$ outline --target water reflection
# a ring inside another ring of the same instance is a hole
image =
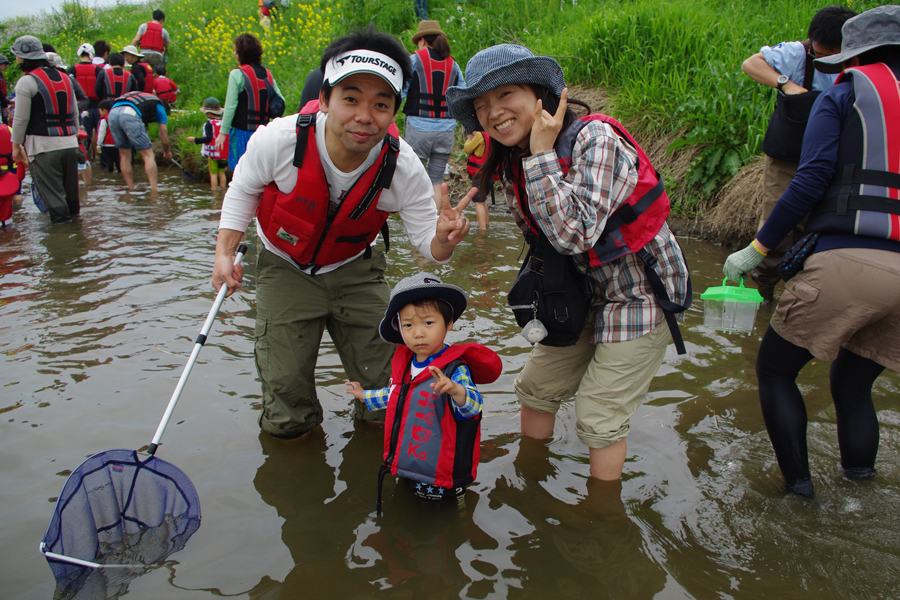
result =
[[[809,364],[799,378],[809,412],[809,450],[818,498],[812,502],[786,496],[760,414],[754,369],[759,338],[771,313],[761,309],[752,335],[723,334],[703,328],[701,301],[688,311],[683,329],[689,355],[679,358],[670,350],[645,403],[634,418],[622,487],[588,480],[587,454],[574,433],[574,409],[563,407],[548,445],[520,439],[512,383],[529,351],[507,309],[505,295],[517,271],[523,244],[511,219],[495,213],[489,232],[472,233],[449,265],[426,263],[408,245],[400,222],[392,219],[388,283],[425,268],[470,291],[470,307],[456,326],[451,341],[479,340],[501,354],[505,370],[498,381],[483,388],[482,462],[463,509],[424,505],[391,479],[385,483],[385,514],[377,519],[373,511],[384,430],[355,424],[349,419],[344,372],[330,339],[323,340],[316,379],[326,418],[321,431],[299,446],[285,446],[257,432],[259,389],[252,357],[254,253],[248,258],[246,288],[226,302],[167,431],[162,453],[192,478],[204,507],[204,526],[165,564],[179,567],[148,572],[117,590],[131,598],[218,596],[261,598],[409,598],[529,598],[534,596],[636,598],[889,598],[900,588],[900,376],[886,372],[873,391],[882,431],[876,478],[854,483],[841,477],[826,363]],[[99,173],[76,223],[52,227],[31,206],[14,214],[15,228],[0,232],[0,508],[0,559],[4,597],[52,598],[55,581],[37,548],[66,473],[88,455],[112,447],[140,447],[150,439],[213,297],[208,282],[220,202],[203,183],[185,184],[178,176],[160,177],[160,194],[122,193],[113,178]],[[725,248],[683,240],[697,293],[721,282]]]

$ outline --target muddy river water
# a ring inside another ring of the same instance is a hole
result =
[[[900,590],[900,376],[887,371],[873,390],[882,433],[875,480],[851,483],[840,475],[834,412],[828,389],[828,363],[810,364],[799,377],[809,413],[809,446],[817,497],[812,501],[785,495],[758,406],[754,366],[756,352],[771,311],[761,309],[752,335],[721,333],[704,328],[700,291],[720,283],[725,249],[700,241],[681,240],[693,274],[695,303],[682,326],[689,354],[679,358],[672,347],[633,423],[621,486],[588,481],[587,452],[574,433],[574,406],[561,410],[552,441],[545,445],[520,438],[513,382],[529,351],[506,306],[505,295],[516,273],[523,242],[510,218],[497,211],[488,233],[470,234],[448,266],[430,265],[411,249],[399,223],[393,220],[388,282],[425,268],[470,291],[470,304],[449,341],[476,340],[495,349],[504,360],[503,374],[495,384],[480,386],[485,398],[480,475],[467,492],[465,508],[425,506],[389,478],[385,485],[385,514],[373,513],[383,429],[351,422],[342,366],[326,335],[315,376],[326,419],[321,430],[300,446],[287,447],[258,432],[260,392],[253,360],[255,251],[250,248],[245,289],[226,300],[182,396],[157,455],[183,469],[199,491],[203,523],[184,548],[137,578],[77,597],[177,598],[630,598],[899,598]],[[86,456],[111,448],[140,448],[150,441],[214,297],[208,282],[220,202],[205,185],[162,171],[159,197],[143,192],[125,194],[112,176],[96,175],[78,223],[51,226],[29,201],[14,215],[15,227],[0,232],[0,591],[2,598],[53,598],[56,583],[38,547],[65,478]]]

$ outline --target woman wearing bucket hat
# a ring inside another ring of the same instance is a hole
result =
[[[872,478],[879,444],[879,425],[872,397],[872,386],[885,367],[900,372],[900,152],[900,133],[896,125],[900,115],[900,6],[886,5],[865,12],[843,23],[841,53],[815,60],[816,68],[827,73],[842,73],[835,85],[820,94],[810,116],[798,171],[750,246],[727,257],[723,270],[733,281],[754,268],[806,216],[805,237],[788,252],[782,265],[787,285],[760,345],[756,364],[761,406],[767,430],[789,491],[806,496],[814,495],[806,442],[807,412],[795,378],[812,357],[831,362],[830,387],[835,409],[841,465],[846,478]]]
[[[234,172],[240,159],[246,151],[250,138],[260,126],[269,123],[268,105],[272,93],[284,98],[271,72],[261,64],[263,49],[259,39],[251,33],[244,33],[234,38],[234,55],[240,66],[230,72],[228,83],[221,132],[214,143],[218,149],[227,148],[229,168]]]
[[[525,437],[550,439],[561,402],[576,394],[577,436],[589,447],[591,476],[603,480],[619,480],[625,460],[630,417],[639,407],[665,355],[669,332],[662,319],[674,323],[673,312],[687,304],[690,296],[688,270],[681,251],[664,218],[669,212],[667,199],[645,153],[621,125],[603,114],[579,118],[567,106],[567,92],[560,65],[551,57],[537,56],[522,46],[503,44],[479,52],[467,63],[468,88],[453,87],[446,92],[451,113],[468,131],[483,130],[492,138],[487,159],[475,178],[484,195],[495,173],[500,174],[511,212],[528,240],[563,256],[589,281],[591,314],[584,328],[563,347],[537,343],[514,387],[522,406],[521,425]]]
[[[449,43],[437,20],[424,20],[419,23],[417,32],[411,38],[418,49],[411,57],[413,76],[406,91],[406,101],[403,111],[407,116],[404,138],[424,163],[434,189],[436,205],[440,208],[444,171],[453,148],[454,134],[457,124],[447,110],[446,89],[452,86],[465,87],[463,74],[458,65],[451,56]]]
[[[65,74],[50,66],[47,55],[37,37],[25,35],[18,38],[10,49],[24,74],[16,83],[16,109],[13,121],[13,158],[15,162],[31,163],[32,180],[39,189],[53,223],[69,222],[80,210],[78,183],[77,133],[79,128],[79,113],[71,79]]]

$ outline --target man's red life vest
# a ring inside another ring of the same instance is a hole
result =
[[[47,136],[70,136],[76,134],[75,121],[75,115],[73,110],[74,92],[69,76],[53,68],[47,67],[40,67],[26,74],[35,78],[39,92],[32,100],[31,113],[25,134]]]
[[[448,394],[438,395],[432,390],[433,377],[427,368],[410,381],[410,367],[414,354],[406,345],[399,345],[392,360],[392,393],[387,407],[385,436],[383,468],[398,476],[444,488],[453,488],[467,485],[475,479],[480,455],[480,416],[467,420],[457,420],[452,406],[453,400]],[[430,365],[440,368],[449,378],[460,364],[466,364],[476,385],[495,382],[502,370],[502,362],[495,352],[479,344],[465,343],[448,346]]]
[[[371,243],[384,228],[390,213],[376,209],[381,191],[390,187],[400,149],[399,132],[393,122],[389,127],[379,156],[349,189],[335,214],[329,214],[329,190],[316,143],[315,124],[318,111],[318,101],[310,101],[297,118],[297,141],[293,163],[297,170],[297,181],[291,192],[283,193],[273,181],[265,188],[257,212],[259,226],[270,243],[290,256],[301,269],[311,268],[312,275],[323,266],[341,262],[365,252],[367,259],[371,252]]]
[[[162,54],[164,50],[164,39],[162,34],[163,28],[162,24],[152,21],[146,23],[146,30],[139,42],[139,47],[143,50],[151,50]]]
[[[403,112],[408,115],[429,118],[451,118],[447,111],[446,94],[447,88],[458,84],[458,78],[454,74],[454,61],[451,56],[444,59],[432,57],[432,51],[425,47],[416,52],[418,59],[412,82],[409,89]]]
[[[229,152],[228,137],[226,134],[225,142],[221,150],[217,150],[215,141],[221,130],[222,119],[209,119],[208,122],[211,126],[213,139],[211,143],[201,145],[201,155],[217,160],[227,160]]]
[[[164,76],[161,75],[156,77],[154,83],[157,97],[168,102],[171,106],[175,104],[179,90],[172,80]]]
[[[131,74],[122,67],[115,66],[105,67],[106,98],[117,99],[126,93],[131,91],[129,86],[131,78]]]
[[[900,113],[900,84],[891,69],[884,62],[845,69],[836,83],[849,80],[853,83],[855,101],[851,113],[842,125],[834,177],[822,199],[811,212],[804,228],[806,232],[843,233],[900,241],[900,133],[896,121]]]
[[[98,73],[101,67],[97,65],[82,62],[74,65],[75,75],[76,79],[83,89],[89,100],[99,100],[95,90],[95,86]]]
[[[239,94],[237,105],[232,123],[232,127],[253,132],[260,126],[268,123],[268,111],[269,89],[274,90],[274,80],[269,70],[260,65],[240,65],[244,78],[244,87]]]
[[[157,122],[158,117],[156,107],[161,103],[155,95],[137,91],[133,92],[129,92],[120,97],[116,102],[128,102],[134,105],[138,110],[144,123]]]

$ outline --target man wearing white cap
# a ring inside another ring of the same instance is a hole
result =
[[[872,397],[872,385],[885,368],[900,372],[900,128],[900,6],[886,5],[865,12],[843,23],[841,53],[815,59],[815,67],[826,73],[842,73],[835,85],[822,93],[815,103],[807,126],[798,172],[749,247],[729,255],[722,270],[734,281],[754,267],[806,216],[805,237],[788,252],[780,270],[788,282],[761,343],[756,365],[762,410],[767,430],[789,492],[807,496],[814,495],[806,444],[807,412],[796,379],[801,369],[814,358],[831,362],[830,385],[835,408],[841,464],[844,476],[851,479],[873,478],[879,442],[879,424]]]
[[[377,326],[386,308],[390,290],[384,278],[385,257],[375,242],[391,212],[400,215],[411,243],[429,260],[445,264],[470,227],[462,212],[472,193],[452,209],[445,186],[440,216],[435,209],[432,186],[421,162],[393,127],[404,83],[412,76],[408,54],[398,40],[370,28],[336,39],[325,51],[321,63],[325,75],[317,106],[307,107],[302,115],[276,119],[253,134],[223,201],[212,283],[217,290],[223,283],[233,290],[239,289],[243,270],[232,265],[233,255],[251,218],[256,214],[257,230],[263,246],[259,252],[257,283],[256,363],[262,383],[263,399],[259,421],[262,431],[282,440],[297,439],[323,422],[323,410],[316,396],[314,372],[323,330],[328,329],[350,380],[358,381],[366,390],[385,386],[388,381],[392,348],[381,341]],[[383,418],[356,402],[353,419],[372,420]]]

